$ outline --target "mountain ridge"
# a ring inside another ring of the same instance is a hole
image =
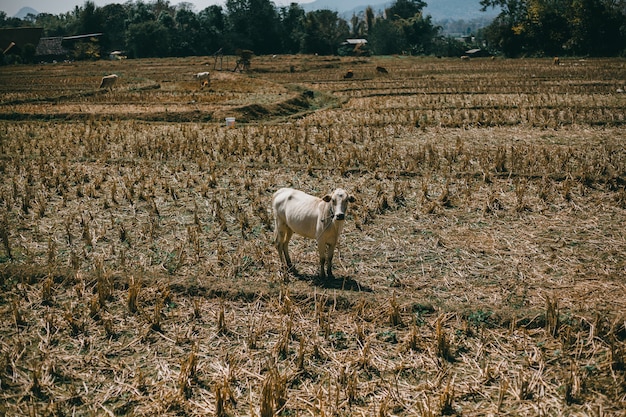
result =
[[[453,20],[469,20],[494,17],[498,14],[498,10],[494,9],[488,9],[484,12],[481,11],[480,0],[429,0],[424,10],[424,15],[430,15],[434,21]],[[316,0],[309,3],[302,3],[301,6],[305,11],[309,11],[321,9],[329,9],[337,12],[344,17],[347,15],[351,16],[354,13],[358,14],[369,6],[376,12],[382,12],[393,3],[393,0],[378,3],[366,0]]]
[[[480,12],[480,0],[429,0],[424,10],[424,15],[430,15],[434,21],[455,20],[470,20],[482,18],[492,18],[496,16],[499,10],[494,9],[489,9],[484,12]],[[363,11],[370,5],[375,13],[381,13],[392,4],[395,0],[389,0],[382,2],[379,0],[316,0],[308,3],[300,3],[300,6],[306,11],[325,9],[336,11],[343,17],[348,19],[354,14],[358,14]],[[30,7],[23,7],[13,16],[22,19],[29,14],[37,15],[40,12]]]
[[[23,7],[19,9],[19,10],[13,17],[21,19],[23,19],[29,14],[38,15],[39,13],[38,11],[30,7]]]

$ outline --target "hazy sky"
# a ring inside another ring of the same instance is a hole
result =
[[[30,7],[41,13],[50,13],[55,15],[71,11],[77,6],[83,6],[86,0],[0,0],[0,11],[5,11],[8,17],[12,17],[23,7]],[[184,2],[194,4],[196,13],[213,4],[224,4],[226,0],[188,0]],[[112,3],[124,4],[127,0],[91,0],[98,6],[102,6]],[[313,0],[275,0],[273,1],[277,6],[288,4],[294,1],[300,3],[306,3]],[[184,0],[170,0],[170,4],[176,5]],[[150,3],[150,0],[143,0],[147,3]]]

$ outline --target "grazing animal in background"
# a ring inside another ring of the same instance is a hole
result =
[[[470,59],[470,57],[466,55],[464,55],[460,57],[462,59],[460,60],[469,61]]]
[[[345,79],[349,79],[353,78],[354,75],[352,70],[348,70],[344,75],[343,78]]]
[[[376,69],[377,72],[383,74],[388,74],[388,70],[386,68],[379,66],[377,66]]]
[[[275,192],[272,198],[272,206],[275,223],[275,244],[282,264],[286,266],[289,271],[295,271],[288,252],[288,245],[291,238],[294,233],[317,241],[320,264],[319,275],[321,279],[333,278],[332,267],[333,254],[343,227],[348,204],[355,201],[354,197],[350,195],[343,189],[339,188],[321,198],[310,195],[304,192],[290,188],[282,188]]]
[[[200,81],[201,88],[202,87],[210,85],[210,72],[206,71],[207,72],[200,72],[195,74],[194,77],[196,80]]]
[[[557,56],[556,55],[553,59],[553,64],[556,65],[560,65],[560,58]]]
[[[117,74],[113,74],[102,77],[100,86],[98,87],[101,89],[105,88],[108,89],[112,89],[116,83],[118,78]]]

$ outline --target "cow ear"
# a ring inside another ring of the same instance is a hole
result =
[[[331,195],[328,194],[326,195],[321,199],[325,202],[330,202],[332,198]]]
[[[348,202],[353,203],[357,200],[356,199],[354,196],[350,195],[348,198]]]

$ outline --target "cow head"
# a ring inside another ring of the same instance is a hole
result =
[[[349,202],[354,202],[355,198],[347,193],[345,190],[340,188],[335,190],[330,194],[328,194],[323,197],[323,201],[330,203],[329,208],[329,213],[332,218],[337,221],[341,221],[345,220],[345,216],[347,208]]]

